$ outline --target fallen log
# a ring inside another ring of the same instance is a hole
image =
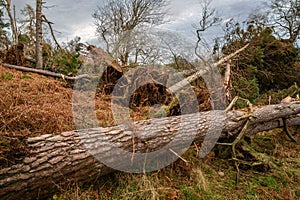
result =
[[[188,138],[195,136],[194,142],[202,142],[206,135],[210,125],[210,119],[217,114],[219,120],[224,120],[223,130],[220,138],[227,137],[228,133],[237,135],[245,123],[247,118],[242,117],[250,114],[246,111],[231,111],[225,114],[223,111],[210,111],[206,112],[173,117],[148,120],[146,121],[134,122],[131,126],[122,124],[117,126],[102,128],[97,128],[67,132],[56,135],[43,135],[27,139],[27,147],[29,151],[28,155],[23,159],[21,163],[0,170],[0,199],[35,199],[48,196],[61,184],[67,184],[71,182],[81,183],[93,181],[104,175],[115,171],[95,159],[92,155],[102,155],[103,158],[108,157],[121,165],[123,161],[119,158],[118,153],[107,147],[104,140],[109,140],[119,145],[124,149],[129,151],[135,148],[133,152],[150,152],[160,148],[170,142],[174,137],[179,129],[181,119],[184,118],[186,122],[179,137],[184,141]],[[283,127],[283,117],[290,126],[300,126],[300,102],[294,102],[289,104],[282,104],[259,107],[254,108],[252,115],[252,120],[246,134],[254,134],[258,132],[270,130]],[[132,136],[133,132],[132,127],[139,130],[143,130],[134,142]],[[97,143],[98,145],[91,151],[87,151],[85,147],[85,143]],[[197,134],[193,133],[189,127],[195,123],[197,127]]]
[[[205,69],[197,69],[197,72],[193,74],[181,81],[175,84],[171,87],[170,86],[169,90],[175,92],[179,91],[190,83],[191,83],[196,80],[208,73],[214,71],[216,67],[226,62],[234,57],[246,49],[249,45],[250,44],[246,44],[245,46],[229,55],[228,55],[216,62],[211,64],[211,66],[209,65],[207,65],[203,68]]]
[[[73,77],[69,76],[65,76],[65,75],[49,71],[37,69],[27,67],[19,66],[3,63],[2,62],[2,66],[11,69],[13,69],[21,71],[26,72],[36,73],[41,75],[48,76],[56,78],[60,78],[61,79],[74,81],[77,80],[84,78],[88,78],[91,76],[87,74],[83,74],[78,76]]]

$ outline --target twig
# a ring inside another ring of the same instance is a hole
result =
[[[225,112],[226,112],[230,111],[233,107],[235,103],[236,103],[239,98],[240,97],[236,96],[225,110]]]
[[[252,120],[253,114],[253,108],[251,103],[249,100],[238,97],[235,97],[234,99],[227,108],[226,111],[227,111],[231,110],[235,103],[240,99],[247,102],[248,105],[250,109],[250,113],[236,119],[238,121],[242,120],[243,119],[247,119],[246,123],[245,124],[242,129],[238,135],[232,143],[216,143],[219,145],[227,146],[231,146],[232,158],[233,161],[237,172],[236,177],[236,182],[237,186],[239,182],[240,171],[239,166],[240,162],[238,158],[237,160],[236,149],[236,145],[240,142],[247,131],[248,127],[249,127]]]
[[[186,160],[173,150],[171,149],[169,149],[171,152],[179,158],[186,163],[190,163]]]
[[[227,56],[226,56],[215,63],[213,64],[217,66],[225,62],[226,62],[232,58],[246,49],[250,44],[249,43],[247,44],[243,47],[240,49],[239,49],[231,54]]]
[[[289,138],[295,143],[297,143],[297,141],[292,135],[289,129],[288,128],[287,119],[285,118],[281,119],[283,120],[284,127],[284,131]]]

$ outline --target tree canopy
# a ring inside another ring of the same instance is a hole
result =
[[[92,15],[95,20],[96,31],[100,39],[105,45],[106,49],[112,56],[120,61],[123,66],[129,64],[129,58],[132,56],[137,58],[145,55],[142,54],[146,54],[148,42],[142,39],[150,35],[146,35],[153,27],[164,23],[166,14],[165,9],[167,4],[167,0],[123,0],[125,1],[108,0],[103,6],[98,8]]]

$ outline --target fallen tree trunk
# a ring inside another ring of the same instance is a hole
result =
[[[136,152],[150,152],[160,148],[170,142],[179,128],[181,116],[165,118],[137,122],[132,125],[142,131],[140,138],[146,138],[147,141],[136,140],[137,144],[133,146],[132,131],[128,125],[120,125],[112,127],[65,132],[58,135],[43,135],[39,137],[34,137],[27,140],[29,152],[27,156],[23,159],[21,164],[14,165],[0,170],[0,199],[36,199],[43,196],[51,195],[51,191],[55,191],[58,185],[76,181],[77,183],[93,181],[99,177],[114,171],[95,159],[92,155],[99,154],[104,155],[113,159],[118,159],[117,153],[106,147],[104,140],[110,140],[117,143],[126,150],[130,150],[134,147]],[[194,142],[202,142],[210,125],[210,118],[216,114],[220,114],[219,119],[224,119],[224,127],[220,138],[227,137],[228,133],[236,135],[241,130],[247,119],[243,118],[237,119],[250,113],[243,111],[230,111],[226,115],[221,111],[212,111],[208,112],[185,115],[184,117],[188,123],[184,125],[181,136],[183,142],[188,137],[196,136]],[[254,108],[253,117],[249,128],[246,134],[254,134],[258,132],[284,127],[282,118],[287,119],[287,123],[291,126],[300,126],[300,101],[288,104],[281,104]],[[88,152],[84,146],[83,141],[100,144],[92,152]],[[188,127],[192,124],[196,124],[198,131],[196,135]],[[150,129],[156,133],[147,137]]]
[[[214,63],[212,63],[212,66],[208,65],[203,69],[197,69],[197,72],[193,74],[181,81],[175,84],[171,87],[170,86],[169,90],[175,92],[179,91],[190,83],[202,77],[209,72],[213,72],[211,71],[216,69],[212,69],[226,62],[234,57],[246,49],[249,45],[250,44],[246,44],[245,46],[231,54],[226,56],[218,61]]]
[[[41,75],[48,76],[56,78],[60,78],[65,80],[69,80],[73,81],[78,80],[84,78],[88,78],[91,76],[87,74],[85,74],[73,77],[69,76],[66,76],[62,74],[57,73],[44,70],[31,68],[27,67],[12,65],[4,63],[2,63],[2,66],[11,69],[15,69],[20,71],[27,72],[36,73]]]

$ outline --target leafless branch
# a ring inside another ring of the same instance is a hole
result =
[[[58,42],[55,36],[52,26],[53,23],[48,20],[45,15],[42,15],[43,21],[44,23],[45,21],[48,25],[53,39],[58,48],[61,49],[61,47]]]
[[[215,8],[211,8],[211,4],[213,0],[204,0],[201,2],[202,10],[202,15],[198,26],[195,26],[196,30],[197,42],[196,41],[195,54],[204,62],[206,62],[206,60],[199,52],[199,48],[201,44],[205,44],[202,34],[204,32],[208,29],[218,24],[221,20],[221,19],[218,15]]]

